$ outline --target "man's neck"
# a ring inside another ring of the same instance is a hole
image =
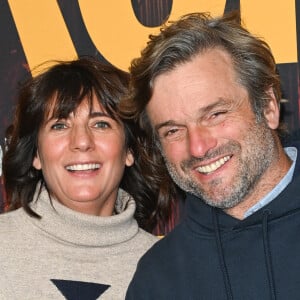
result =
[[[235,207],[223,210],[228,214],[235,218],[242,220],[244,217],[246,211],[257,203],[275,187],[287,173],[292,163],[291,159],[285,153],[283,148],[280,147],[278,157],[269,167],[262,175],[260,179],[253,189],[253,190],[249,192],[247,196],[237,205]]]

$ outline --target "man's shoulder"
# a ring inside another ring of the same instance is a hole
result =
[[[179,224],[169,233],[154,244],[146,253],[142,258],[141,261],[142,264],[151,265],[153,266],[154,264],[159,265],[161,261],[165,262],[168,257],[169,260],[173,259],[171,257],[175,255],[176,256],[177,249],[181,248],[180,245],[182,245],[182,239],[184,236],[183,230],[182,228],[183,224]]]

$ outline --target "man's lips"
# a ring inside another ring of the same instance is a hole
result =
[[[98,163],[85,163],[81,164],[77,164],[67,165],[65,168],[69,171],[85,171],[98,170],[100,168],[100,164]]]
[[[196,168],[196,170],[200,173],[204,174],[208,174],[215,171],[225,164],[229,159],[230,161],[231,156],[227,155],[229,156],[225,156],[212,163],[202,166]]]

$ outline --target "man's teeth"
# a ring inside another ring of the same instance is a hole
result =
[[[66,169],[70,171],[84,171],[98,169],[100,168],[100,164],[96,164],[97,163],[93,164],[79,164],[67,166]]]
[[[216,170],[226,163],[230,158],[230,156],[226,156],[218,160],[211,164],[204,166],[198,167],[197,170],[201,173],[207,174],[212,172]]]

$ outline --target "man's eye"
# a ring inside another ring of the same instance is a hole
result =
[[[52,125],[51,128],[51,129],[56,130],[61,130],[66,128],[66,125],[63,123],[56,123]]]
[[[176,128],[172,129],[171,129],[165,132],[164,136],[168,137],[169,135],[169,137],[177,133],[178,131],[178,129],[174,129]]]
[[[180,130],[177,128],[172,128],[163,130],[159,133],[160,138],[162,139],[166,139],[166,140],[170,139],[174,139],[179,136]]]
[[[211,118],[216,118],[223,115],[227,113],[227,111],[220,111],[212,113]]]

